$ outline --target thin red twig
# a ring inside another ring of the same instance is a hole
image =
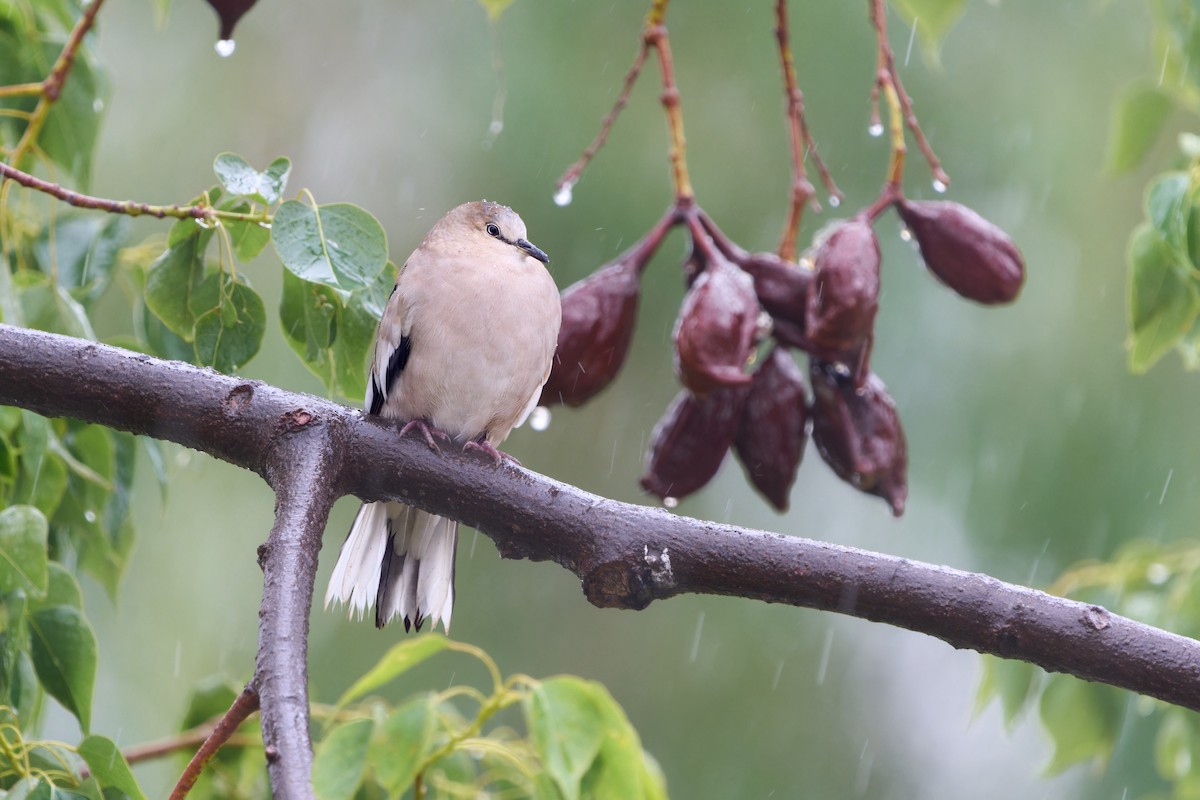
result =
[[[195,755],[185,769],[170,796],[169,800],[183,800],[194,785],[208,762],[216,753],[236,732],[239,726],[252,714],[259,709],[259,695],[252,680],[239,695],[228,710],[216,724]]]

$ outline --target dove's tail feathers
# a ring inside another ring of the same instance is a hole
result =
[[[455,560],[458,528],[455,521],[407,506],[396,505],[396,514],[390,518],[391,533],[382,559],[376,602],[376,626],[381,627],[396,617],[402,617],[407,631],[414,625],[419,631],[425,617],[429,617],[434,628],[440,621],[448,633],[451,618],[454,594]]]
[[[434,627],[440,622],[449,631],[454,594],[455,554],[457,542],[457,522],[401,504],[376,502],[363,505],[343,545],[325,597],[326,608],[333,602],[346,604],[352,617],[362,618],[374,604],[377,627],[382,627],[396,617],[402,617],[407,631],[414,625],[419,631],[425,618],[430,618]]]

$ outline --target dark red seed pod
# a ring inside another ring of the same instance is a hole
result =
[[[813,359],[809,366],[814,396],[812,437],[822,457],[839,477],[862,491],[879,496],[889,503],[895,516],[902,515],[907,495],[906,470],[906,442],[897,410],[882,381],[875,374],[869,374],[861,387],[856,389],[852,378],[835,365]]]
[[[804,326],[809,291],[813,278],[813,272],[768,252],[745,254],[744,258],[737,261],[738,265],[753,278],[755,291],[762,307],[774,317]]]
[[[776,346],[756,370],[747,395],[735,439],[735,450],[754,486],[780,511],[787,511],[791,487],[794,483],[807,441],[808,429],[807,399],[802,372],[786,349]]]
[[[243,15],[255,4],[255,0],[207,0],[219,16],[219,39],[224,40],[232,40],[234,27]]]
[[[562,294],[562,323],[551,374],[543,389],[539,403],[543,405],[562,403],[571,406],[579,406],[606,387],[618,373],[626,357],[633,334],[638,302],[642,262],[624,256],[569,287]]]
[[[654,430],[644,473],[640,479],[642,488],[661,499],[685,497],[706,485],[717,472],[736,434],[747,392],[743,389],[717,389],[700,398],[685,389],[678,394]]]
[[[684,298],[674,332],[676,370],[684,386],[699,394],[719,388],[748,385],[752,378],[743,370],[755,344],[760,308],[754,292],[752,278],[714,250],[704,271],[698,276]]]
[[[948,201],[914,201],[900,200],[896,208],[918,244],[925,264],[936,277],[962,296],[983,304],[998,304],[1011,302],[1018,296],[1024,280],[1025,268],[1021,253],[1005,232],[966,206]]]
[[[873,229],[865,217],[856,217],[836,224],[818,245],[815,253],[813,282],[807,297],[805,331],[813,353],[819,357],[841,361],[844,355],[858,350],[871,335],[877,310],[880,281],[880,251]]]

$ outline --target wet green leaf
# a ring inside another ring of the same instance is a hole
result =
[[[923,52],[928,60],[935,64],[939,62],[941,43],[948,32],[958,21],[966,7],[966,0],[892,0],[893,5],[909,25],[916,24],[916,34],[921,44]]]
[[[1159,236],[1175,253],[1186,254],[1188,250],[1187,243],[1187,229],[1191,206],[1191,189],[1189,176],[1181,172],[1171,172],[1160,176],[1152,182],[1147,192],[1146,203],[1147,217]]]
[[[983,672],[974,710],[976,716],[983,712],[993,699],[999,698],[1005,722],[1010,729],[1033,699],[1033,691],[1037,668],[1026,662],[985,656],[983,660]]]
[[[300,278],[327,285],[344,292],[371,285],[386,265],[387,259],[386,235],[381,225],[372,215],[355,205],[342,203],[311,207],[296,201],[286,201],[279,208],[272,223],[272,241],[284,266]]]
[[[239,155],[229,152],[218,154],[214,162],[214,171],[218,179],[226,191],[233,195],[248,197],[264,205],[273,205],[279,201],[285,188],[291,169],[291,161],[286,158],[278,158],[271,163],[266,170],[260,172],[252,167]]]
[[[38,141],[49,158],[66,170],[73,177],[76,190],[86,191],[89,185],[94,151],[107,92],[103,78],[96,68],[89,48],[85,44],[76,54],[70,73],[57,100],[51,108]],[[63,40],[57,36],[44,44],[46,56],[52,64],[62,50]],[[38,75],[40,81],[47,72]]]
[[[89,731],[91,707],[97,660],[96,640],[90,626],[76,607],[56,606],[28,614],[32,658],[36,673],[46,691],[76,717],[85,733]]]
[[[82,593],[78,582],[73,573],[60,563],[52,560],[48,565],[48,580],[45,596],[40,599],[30,598],[28,605],[29,611],[34,612],[44,610],[54,606],[67,606],[82,610]]]
[[[145,303],[158,319],[162,321],[171,332],[185,341],[193,341],[196,316],[192,308],[192,294],[197,291],[204,279],[203,253],[208,237],[191,236],[169,249],[151,266],[147,276],[145,291]]]
[[[203,313],[196,318],[194,346],[197,363],[228,373],[235,372],[258,352],[265,332],[266,322],[265,307],[260,296],[245,283],[230,283],[220,306]]]
[[[1200,310],[1200,295],[1194,281],[1153,227],[1143,224],[1132,235],[1129,254],[1130,270],[1129,298],[1130,318],[1130,369],[1136,373],[1145,372],[1181,340],[1191,328]]]
[[[606,737],[595,686],[578,678],[560,677],[543,681],[526,697],[523,705],[532,743],[543,765],[565,800],[578,800],[581,796],[581,784],[600,752]]]
[[[40,510],[31,506],[19,505],[0,510],[0,593],[20,589],[35,597],[43,597],[47,591],[48,581],[47,537],[48,531],[47,520]]]
[[[1173,106],[1171,98],[1158,87],[1143,83],[1139,83],[1126,88],[1117,100],[1107,148],[1106,163],[1109,170],[1119,173],[1127,171],[1139,165],[1156,140]]]
[[[404,640],[391,648],[371,669],[357,680],[339,699],[337,705],[343,707],[354,700],[378,689],[429,658],[446,649],[447,643],[445,637],[437,634],[431,633]]]
[[[243,262],[251,261],[258,256],[270,241],[270,229],[262,223],[246,220],[229,220],[224,222],[229,231],[234,253],[237,259]]]
[[[315,751],[312,774],[313,789],[318,800],[351,800],[363,781],[369,743],[375,727],[374,721],[370,719],[359,719],[342,724],[333,729],[318,746]]]
[[[87,764],[91,772],[104,787],[112,787],[122,792],[133,800],[146,800],[128,764],[118,748],[110,739],[97,735],[86,736],[78,746],[77,751]]]
[[[492,21],[498,20],[502,13],[512,4],[513,0],[479,0],[480,4],[484,9]]]
[[[392,711],[376,730],[370,741],[367,759],[375,778],[391,796],[400,796],[413,782],[418,770],[433,749],[436,718],[432,695],[422,695],[409,701]]]
[[[34,256],[43,272],[55,273],[59,285],[67,289],[75,299],[84,303],[91,303],[100,296],[108,285],[117,261],[119,250],[127,235],[131,220],[123,215],[64,215],[58,218],[53,227],[43,231],[34,245]]]
[[[1123,700],[1117,689],[1067,676],[1053,676],[1042,695],[1039,709],[1042,723],[1054,742],[1055,752],[1046,770],[1049,775],[1057,774],[1078,763],[1095,759],[1107,759],[1112,750],[1121,722]]]

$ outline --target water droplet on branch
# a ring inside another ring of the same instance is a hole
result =
[[[880,122],[874,122],[869,126],[868,131],[869,135],[877,138],[883,135],[885,126]]]
[[[568,206],[572,202],[574,181],[568,181],[561,185],[554,195],[553,200],[556,205],[560,207]]]
[[[934,191],[940,194],[947,192],[947,184],[941,180],[935,178],[932,182],[932,187]]]

